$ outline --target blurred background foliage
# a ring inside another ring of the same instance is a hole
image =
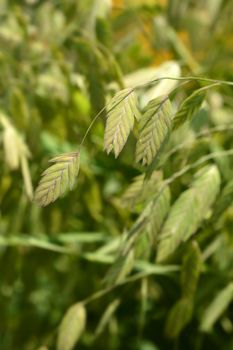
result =
[[[57,327],[69,306],[101,289],[104,276],[115,259],[122,234],[132,225],[143,205],[126,208],[122,204],[121,196],[134,177],[143,171],[133,163],[132,150],[136,141],[131,137],[118,161],[103,153],[104,117],[98,119],[87,138],[81,156],[80,172],[76,190],[43,210],[31,201],[42,169],[46,168],[49,159],[61,153],[76,150],[93,118],[115,91],[163,76],[200,75],[216,79],[233,81],[233,0],[59,0],[0,0],[0,9],[0,252],[0,350],[48,350],[56,348]],[[136,257],[125,268],[140,270],[145,277],[118,287],[87,305],[87,325],[76,349],[135,349],[142,350],[193,349],[198,350],[206,348],[229,350],[233,348],[232,286],[233,270],[233,213],[231,205],[233,199],[232,158],[217,158],[215,162],[221,174],[222,188],[226,195],[216,201],[222,205],[215,208],[211,219],[210,214],[198,232],[197,241],[182,248],[172,261],[173,268],[153,271],[154,259],[150,259],[155,248],[142,240],[138,244]],[[185,128],[175,134],[168,146],[168,152],[182,142],[187,143],[168,159],[162,169],[165,177],[169,177],[183,166],[210,152],[232,148],[232,120],[233,92],[230,86],[210,90],[206,101],[189,129]],[[194,307],[189,305],[182,295],[180,272],[184,251],[196,261],[202,253],[202,274],[195,292]],[[138,96],[143,107],[151,98],[170,91],[177,83],[165,81],[146,89]],[[192,171],[177,180],[171,185],[172,203],[192,181]],[[224,132],[197,138],[196,134],[211,127],[224,127]],[[176,95],[178,102],[199,86],[194,82]],[[193,308],[191,323],[180,333],[180,319],[190,318],[186,311]],[[216,296],[218,310],[207,309]],[[179,302],[179,312],[169,312],[174,304]],[[99,323],[103,312],[108,309],[105,322]],[[156,276],[146,277],[154,272]]]

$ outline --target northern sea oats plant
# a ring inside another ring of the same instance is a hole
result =
[[[171,350],[233,350],[233,238],[233,153],[232,92],[233,70],[232,61],[233,13],[232,0],[10,0],[0,0],[0,307],[0,350],[90,350]]]

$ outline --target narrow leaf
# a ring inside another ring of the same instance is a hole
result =
[[[182,266],[181,275],[181,279],[182,291],[183,297],[187,297],[191,298],[194,296],[197,286],[202,264],[201,252],[197,242],[193,241],[189,247],[184,257]]]
[[[112,151],[117,159],[118,156],[123,148],[134,125],[134,118],[139,119],[140,115],[137,105],[137,101],[134,92],[130,89],[124,89],[115,95],[107,106],[107,120],[104,137],[104,149],[108,154]]]
[[[200,328],[201,328],[202,331],[207,332],[211,330],[213,326],[216,322],[221,316],[227,308],[232,301],[233,299],[233,283],[231,282],[230,284],[226,286],[223,290],[219,292],[215,298],[211,303],[204,313]]]
[[[59,197],[63,195],[68,188],[72,190],[75,184],[75,181],[78,174],[79,168],[79,160],[80,160],[78,151],[73,153],[67,153],[59,156],[49,161],[54,164],[49,167],[43,174],[35,193],[35,200],[40,206],[45,206],[54,201]]]
[[[104,282],[107,287],[115,285],[121,283],[132,270],[134,265],[135,258],[134,257],[134,251],[132,248],[126,255],[120,254],[109,270],[107,274],[104,279]]]
[[[140,121],[139,130],[139,137],[136,146],[136,162],[141,162],[143,166],[150,165],[160,150],[164,143],[168,137],[171,128],[172,118],[172,107],[170,101],[167,96],[162,96],[149,102],[145,109],[142,117]]]
[[[113,316],[120,304],[120,300],[119,299],[115,299],[110,303],[104,312],[102,316],[96,329],[95,334],[96,337],[100,335],[104,330]]]
[[[23,155],[21,157],[21,169],[23,177],[25,189],[25,191],[29,199],[32,200],[33,198],[33,192],[32,181],[29,166],[27,158]]]
[[[84,331],[86,323],[86,311],[84,307],[81,303],[77,303],[70,307],[67,311],[60,325],[58,334],[57,345],[57,350],[72,350]]]
[[[168,316],[165,329],[165,334],[170,338],[177,338],[186,325],[188,324],[191,319],[193,310],[193,301],[187,298],[182,298],[173,306]]]

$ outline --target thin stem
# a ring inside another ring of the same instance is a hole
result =
[[[106,106],[102,108],[94,118],[87,129],[82,140],[80,144],[80,148],[81,148],[86,139],[86,138],[88,135],[92,127],[101,114],[105,111],[106,107]]]
[[[182,81],[186,80],[195,81],[203,81],[211,83],[223,84],[231,86],[233,86],[233,82],[222,80],[218,80],[209,78],[190,76],[186,77],[165,77],[157,78],[145,83],[139,85],[135,87],[135,89],[142,88],[150,85],[163,80],[173,80]]]

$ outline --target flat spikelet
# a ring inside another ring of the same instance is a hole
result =
[[[190,121],[195,113],[199,110],[206,96],[206,92],[202,89],[198,89],[182,102],[182,103],[173,120],[173,129],[176,129],[182,125],[187,121]]]
[[[178,247],[182,241],[186,241],[195,233],[203,219],[205,218],[211,206],[214,202],[220,189],[220,184],[221,182],[218,168],[214,165],[203,167],[202,171],[197,173],[195,181],[192,183],[191,188],[183,192],[173,205],[166,220],[161,233],[157,251],[157,261],[160,262],[166,260]]]
[[[108,154],[112,151],[117,159],[124,146],[127,140],[131,130],[133,129],[135,117],[138,121],[140,117],[140,113],[137,106],[137,101],[134,92],[130,89],[125,89],[120,91],[114,96],[110,102],[107,107],[107,120],[104,137],[104,149]]]
[[[35,192],[35,200],[40,206],[45,206],[55,201],[59,197],[63,195],[68,189],[72,190],[75,184],[75,181],[78,174],[79,168],[79,160],[80,160],[78,151],[71,153],[67,153],[54,158],[49,162],[53,164],[48,169],[43,172],[42,177],[37,188]]]
[[[136,146],[136,162],[141,162],[143,166],[150,165],[160,150],[164,143],[168,137],[171,128],[172,120],[172,107],[170,101],[167,96],[161,96],[149,102],[145,109],[142,117],[140,121],[139,130],[139,137]]]

